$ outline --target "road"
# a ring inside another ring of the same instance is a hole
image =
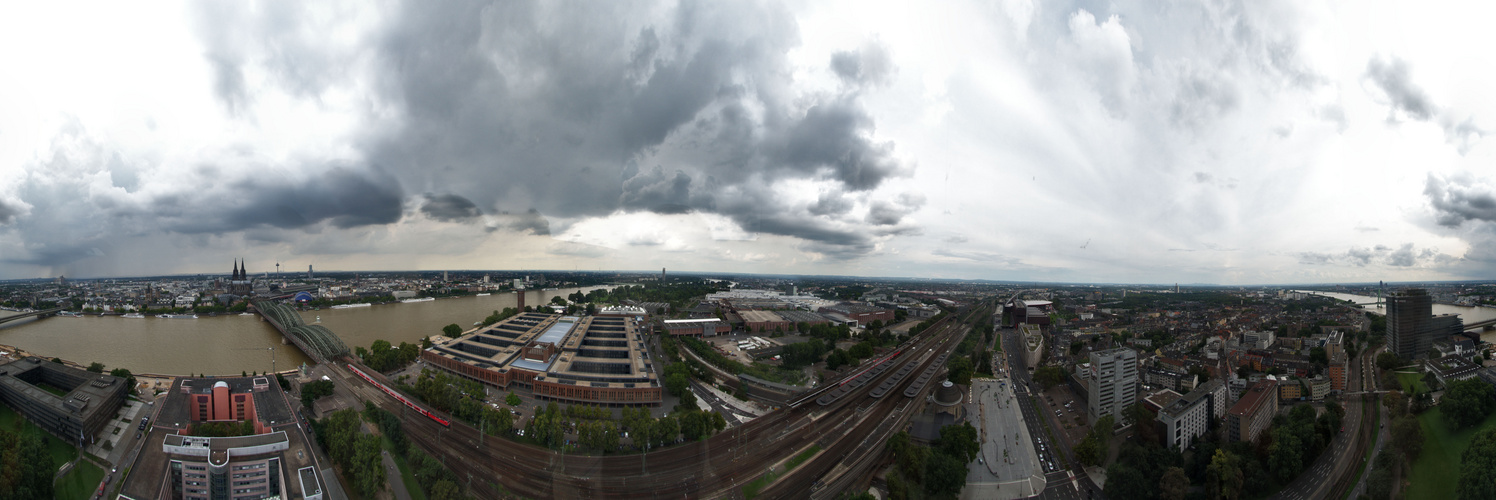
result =
[[[1022,355],[1024,346],[1015,329],[999,329],[1004,346],[1003,352],[1008,356],[1009,373],[1016,389],[1016,398],[1034,448],[1044,463],[1045,486],[1038,498],[1062,499],[1104,498],[1101,489],[1090,478],[1079,463],[1074,460],[1070,442],[1053,442],[1045,428],[1045,421],[1056,428],[1061,428],[1059,422],[1052,419],[1052,415],[1037,406],[1035,386]],[[1059,455],[1055,455],[1053,447],[1059,447]]]

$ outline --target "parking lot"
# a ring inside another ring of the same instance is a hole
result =
[[[1061,384],[1040,393],[1044,410],[1061,422],[1063,426],[1055,431],[1064,434],[1063,438],[1072,443],[1078,443],[1090,429],[1087,420],[1087,410],[1084,401],[1074,395],[1070,387],[1065,384]]]

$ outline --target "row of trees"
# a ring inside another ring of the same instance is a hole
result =
[[[315,434],[319,443],[333,462],[340,466],[356,491],[364,497],[371,497],[384,488],[386,481],[385,469],[381,465],[381,441],[378,436],[361,433],[361,419],[360,413],[352,409],[344,409],[330,414],[314,423]]]
[[[508,307],[501,310],[495,310],[482,321],[483,326],[488,326],[513,316],[517,315],[521,312],[518,308]],[[450,337],[455,337],[449,330],[443,330]],[[462,330],[459,325],[456,332],[460,334]],[[455,324],[450,326],[456,326]]]
[[[912,443],[909,433],[902,431],[890,437],[885,446],[893,455],[896,467],[887,477],[890,498],[897,500],[918,497],[917,492],[910,490],[921,485],[924,493],[937,497],[953,497],[959,494],[966,482],[967,464],[976,458],[980,452],[977,430],[968,423],[948,425],[940,429],[940,437],[931,448]]]
[[[369,349],[358,346],[355,350],[355,354],[362,359],[364,364],[372,369],[382,372],[388,372],[408,366],[418,358],[421,351],[420,346],[407,342],[401,342],[399,346],[395,347],[387,340],[380,339],[374,341]]]

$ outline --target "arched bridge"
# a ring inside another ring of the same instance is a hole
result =
[[[284,304],[266,300],[253,301],[256,310],[307,355],[319,363],[338,358],[349,354],[349,349],[336,335],[323,326],[305,324],[297,311],[293,308]]]
[[[64,309],[63,306],[49,309],[27,312],[11,316],[0,318],[0,324],[22,319],[33,317],[41,318],[51,316],[56,314]]]

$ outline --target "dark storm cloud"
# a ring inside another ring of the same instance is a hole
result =
[[[222,192],[186,194],[160,197],[153,201],[152,212],[166,222],[167,229],[185,233],[222,233],[265,226],[283,229],[297,229],[324,222],[340,228],[393,223],[402,217],[404,194],[398,180],[380,168],[338,164],[301,181],[268,175],[250,178],[226,185]]]
[[[900,173],[902,166],[892,155],[893,143],[878,143],[868,138],[873,128],[873,120],[859,105],[849,100],[839,100],[812,106],[802,119],[785,131],[773,156],[780,163],[809,172],[829,168],[833,178],[840,181],[850,189],[860,191],[870,190],[880,185],[885,179]]]
[[[21,215],[23,211],[20,207],[12,205],[5,200],[0,200],[0,225],[8,224],[15,220],[15,218]]]
[[[667,176],[661,167],[657,166],[648,172],[634,175],[623,182],[620,205],[628,209],[641,209],[664,214],[687,213],[692,209],[692,178],[681,170],[676,170],[673,175]],[[708,199],[695,200],[702,205],[711,205]]]
[[[1431,205],[1435,211],[1436,220],[1439,225],[1447,227],[1457,227],[1468,221],[1496,222],[1496,191],[1489,182],[1482,182],[1467,174],[1459,174],[1447,179],[1429,174],[1426,179],[1424,194],[1428,197]]]
[[[847,84],[855,86],[867,86],[880,85],[886,83],[891,79],[894,68],[886,47],[879,43],[869,43],[858,50],[837,52],[831,56],[830,65],[833,72]]]
[[[848,213],[854,206],[854,201],[845,197],[840,191],[827,191],[821,193],[815,203],[809,206],[808,210],[810,214],[820,216],[838,216]]]
[[[459,195],[453,194],[433,195],[428,192],[425,196],[425,201],[420,208],[420,212],[433,219],[447,222],[464,221],[478,216],[482,213],[473,202]]]
[[[854,95],[797,96],[786,55],[799,44],[799,27],[781,7],[687,2],[663,18],[641,19],[641,10],[619,3],[581,5],[548,3],[409,2],[379,43],[380,60],[389,77],[381,91],[402,117],[374,131],[369,156],[388,162],[407,185],[425,185],[479,194],[470,200],[477,206],[515,209],[532,207],[545,214],[570,218],[603,216],[619,210],[676,213],[700,211],[725,215],[750,230],[779,234],[862,252],[873,248],[864,238],[847,238],[841,231],[800,220],[818,215],[760,201],[777,199],[770,191],[778,180],[825,178],[850,191],[868,191],[911,169],[895,157],[893,143],[875,139],[876,123]],[[872,44],[842,58],[841,72],[868,84],[884,81],[894,72],[885,48]],[[821,207],[821,214],[844,213],[848,209],[833,204]]]
[[[503,229],[515,232],[527,232],[531,234],[544,236],[551,234],[549,221],[535,209],[531,209],[524,213],[512,215],[506,212],[495,215],[486,226],[487,230],[492,231]]]
[[[1392,102],[1393,108],[1401,110],[1414,119],[1428,120],[1436,114],[1436,108],[1422,89],[1412,83],[1408,66],[1403,60],[1394,57],[1389,61],[1384,61],[1380,58],[1373,58],[1367,63],[1366,76],[1385,93]]]

